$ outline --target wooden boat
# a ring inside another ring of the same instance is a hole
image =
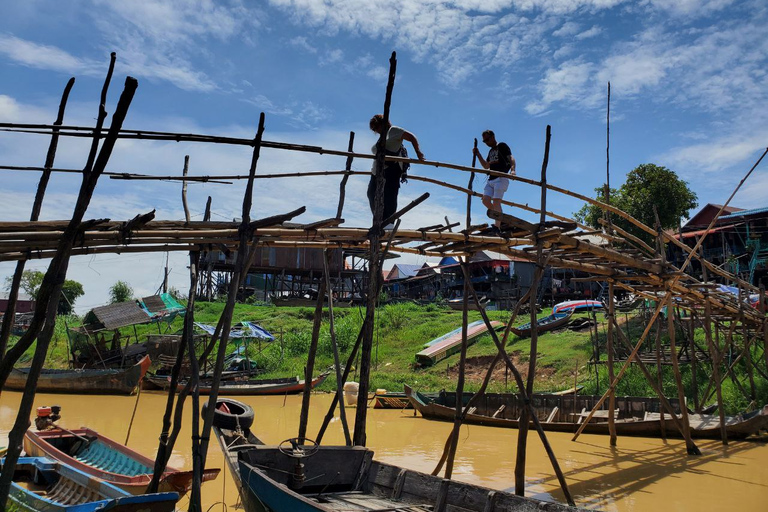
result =
[[[553,313],[547,316],[537,320],[537,333],[541,333],[557,329],[566,325],[570,320],[574,310],[570,310],[562,313]],[[531,334],[531,322],[510,328],[511,332],[520,337],[529,337]]]
[[[534,394],[531,401],[544,431],[575,433],[584,419],[601,397],[597,396]],[[643,397],[616,397],[616,434],[625,436],[662,437],[662,428],[659,399]],[[465,423],[496,427],[518,428],[521,409],[518,394],[486,393],[467,414]],[[437,399],[431,400],[405,385],[405,392],[414,407],[425,418],[453,422],[455,413],[455,393],[441,392]],[[760,410],[726,418],[726,425],[729,439],[743,439],[768,427],[768,404]],[[720,438],[719,415],[688,414],[692,438]],[[608,409],[597,411],[583,432],[589,434],[608,434]],[[664,429],[667,436],[680,436],[672,417],[664,414]],[[669,399],[679,416],[679,400]]]
[[[446,301],[447,306],[454,310],[463,310],[463,298],[458,298],[456,299],[450,299]],[[477,305],[474,301],[470,299],[468,305],[468,310],[475,311],[480,311]],[[488,303],[490,301],[483,297],[480,300],[481,306],[484,308]]]
[[[560,313],[569,311],[601,309],[603,308],[603,303],[599,301],[587,299],[582,299],[580,300],[576,300],[568,301],[556,304],[553,308],[553,313]]]
[[[216,424],[214,419],[214,430],[238,488],[245,512],[280,511],[302,512],[319,511],[379,511],[424,512],[435,510],[475,511],[480,512],[546,510],[558,512],[576,509],[555,503],[547,503],[534,499],[425,474],[375,460],[373,451],[363,446],[318,446],[308,439],[301,446],[296,439],[287,440],[276,446],[267,446],[249,430],[232,430]],[[231,411],[239,406],[230,401],[226,403]]]
[[[150,357],[146,356],[137,363],[126,369],[87,369],[59,370],[43,369],[37,384],[37,392],[87,394],[133,394],[151,364]],[[23,391],[26,386],[29,368],[13,368],[5,384],[5,389]]]
[[[112,484],[133,495],[143,494],[151,480],[154,465],[154,461],[88,428],[81,428],[70,431],[57,429],[36,432],[28,429],[24,439],[24,450],[28,456],[45,456],[64,463],[89,475]],[[160,481],[159,492],[176,492],[183,495],[191,489],[193,475],[191,471],[181,471],[168,466]],[[218,475],[220,468],[205,470],[202,481],[214,480]]]
[[[145,494],[134,496],[110,484],[60,462],[41,457],[21,457],[17,463],[9,496],[10,503],[14,504],[20,511],[43,512],[95,512],[107,510],[111,512],[172,512],[180,496],[174,492]]]
[[[416,359],[418,363],[424,366],[432,365],[441,360],[446,358],[460,350],[462,338],[461,330],[460,330],[436,343],[430,345],[415,355]],[[487,326],[483,323],[468,327],[467,336],[468,344],[474,343],[483,334],[487,332]],[[504,325],[500,322],[494,321],[490,323],[494,329],[499,329]]]
[[[374,395],[373,400],[373,408],[378,409],[412,409],[413,407],[404,392],[392,392],[384,390],[377,390]],[[432,399],[437,397],[439,393],[424,393],[425,397]]]
[[[251,380],[228,380],[220,382],[219,395],[224,396],[241,396],[297,394],[303,392],[305,380],[297,377],[286,378]],[[164,390],[168,389],[170,385],[169,377],[148,376],[145,378],[154,385]],[[201,395],[209,395],[211,388],[211,380],[203,380],[199,387]],[[312,380],[311,385],[313,389],[325,381],[330,372],[324,372]],[[186,384],[186,379],[178,384],[177,391],[181,391]]]

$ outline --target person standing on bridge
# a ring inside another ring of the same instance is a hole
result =
[[[394,126],[389,122],[385,123],[383,114],[376,114],[370,119],[369,126],[372,131],[380,135],[386,131],[385,151],[386,155],[393,156],[408,157],[403,144],[403,139],[411,143],[419,160],[424,160],[424,156],[420,149],[416,136],[400,127]],[[384,202],[384,208],[382,220],[386,219],[397,211],[397,198],[401,182],[404,178],[409,165],[397,162],[385,162],[384,169],[384,175],[385,181],[383,194]],[[376,186],[376,163],[374,159],[371,179],[368,186],[367,195],[372,213],[374,214]],[[376,143],[372,149],[373,154],[377,152]],[[393,227],[391,223],[383,229],[389,229]]]
[[[482,141],[491,148],[485,160],[477,147],[473,148],[473,152],[483,168],[500,173],[516,174],[516,162],[508,145],[503,142],[497,142],[493,131],[485,130],[482,134]],[[502,212],[501,201],[509,185],[509,179],[501,176],[488,176],[484,189],[482,199],[483,205],[490,210]],[[496,220],[493,227],[495,233],[500,234],[501,220]]]

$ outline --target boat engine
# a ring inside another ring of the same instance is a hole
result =
[[[54,423],[61,418],[60,412],[62,407],[55,405],[53,406],[42,406],[37,408],[37,415],[35,419],[35,423],[36,429],[40,431],[49,430],[55,427]]]

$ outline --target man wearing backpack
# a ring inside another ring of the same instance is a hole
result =
[[[420,149],[417,138],[411,133],[398,126],[392,126],[390,122],[384,123],[383,114],[377,114],[372,117],[369,123],[370,129],[380,135],[386,131],[386,138],[385,147],[386,155],[393,156],[408,156],[402,141],[405,140],[411,143],[419,160],[424,160],[424,156]],[[399,191],[401,178],[404,182],[409,165],[396,162],[385,162],[384,171],[385,182],[384,187],[384,209],[382,219],[386,219],[397,211],[397,198]],[[374,212],[376,185],[376,162],[374,161],[372,168],[372,174],[367,191],[367,195],[372,213]],[[377,148],[375,144],[371,150],[376,155]],[[383,229],[391,229],[394,224],[389,224]]]
[[[496,172],[516,174],[516,163],[509,147],[506,143],[496,141],[494,132],[490,130],[485,130],[482,134],[482,140],[490,149],[486,160],[483,157],[477,147],[473,148],[473,153],[478,159],[482,167]],[[495,176],[488,176],[486,184],[483,192],[482,201],[487,209],[502,212],[501,201],[503,196],[509,185],[509,179],[505,177]],[[496,234],[500,233],[501,220],[496,220],[493,229]]]

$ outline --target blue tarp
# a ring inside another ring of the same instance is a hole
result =
[[[257,338],[269,340],[274,340],[274,336],[256,323],[247,321],[243,321],[232,328],[229,335],[230,338]],[[215,326],[195,322],[196,326],[207,333],[213,335],[215,331]]]

